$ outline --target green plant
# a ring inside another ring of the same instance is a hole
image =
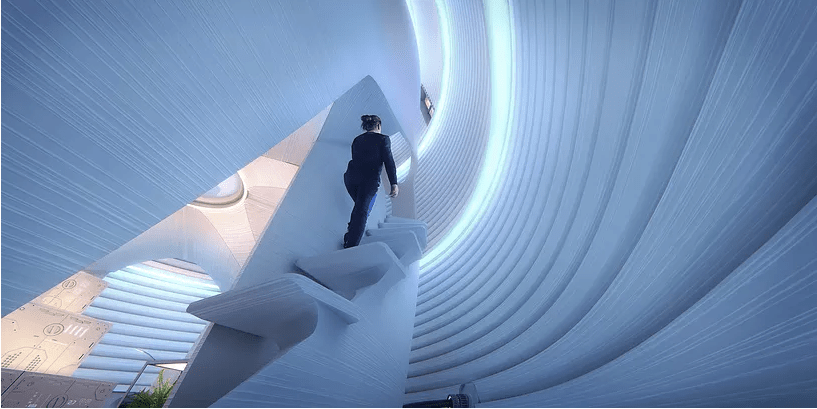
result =
[[[151,391],[147,390],[143,390],[135,394],[132,401],[126,405],[127,408],[162,408],[164,405],[175,383],[176,382],[164,381],[163,378],[163,374],[164,370],[161,370],[158,375],[157,386]]]

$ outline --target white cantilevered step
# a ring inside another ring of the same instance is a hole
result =
[[[188,312],[202,319],[244,332],[264,337],[273,337],[282,332],[293,331],[290,327],[293,322],[305,322],[316,321],[318,316],[318,303],[322,303],[337,314],[342,320],[349,324],[359,321],[360,314],[353,304],[302,275],[287,273],[282,276],[260,285],[238,290],[231,290],[218,295],[200,300],[190,304],[187,309]],[[314,330],[314,326],[308,334],[301,335],[305,340]]]
[[[425,223],[420,221],[410,222],[398,222],[386,221],[388,222],[378,224],[379,228],[380,229],[368,230],[366,234],[373,236],[381,235],[400,230],[413,232],[416,236],[421,247],[421,249],[425,249],[427,242],[427,228]],[[412,219],[404,219],[408,221]]]
[[[296,265],[322,284],[349,300],[354,298],[358,290],[372,285],[380,281],[383,277],[392,267],[397,266],[401,274],[405,276],[405,268],[386,243],[374,242],[346,249],[297,260]]]
[[[389,229],[384,232],[374,235],[364,236],[361,240],[360,244],[366,244],[374,242],[382,242],[388,245],[397,258],[405,265],[409,265],[421,258],[423,253],[416,235],[413,231],[398,229]]]
[[[394,216],[387,216],[386,215],[385,222],[390,223],[400,223],[415,224],[419,224],[424,226],[427,227],[427,223],[423,221],[416,219],[406,218]]]

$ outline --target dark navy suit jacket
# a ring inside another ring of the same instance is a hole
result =
[[[374,132],[367,132],[356,137],[352,144],[352,159],[348,164],[346,173],[349,178],[359,183],[376,183],[379,185],[382,166],[385,166],[387,175],[391,184],[397,184],[396,169],[395,163],[392,154],[389,136]]]

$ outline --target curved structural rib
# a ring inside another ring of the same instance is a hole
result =
[[[727,377],[754,370],[758,375],[730,384],[730,392],[667,393],[650,400],[648,388],[617,395],[592,388],[561,402],[563,386],[607,382],[598,376],[652,336],[667,332],[682,315],[694,320],[693,308],[778,233],[817,193],[817,11],[811,2],[709,1],[515,1],[511,4],[516,45],[512,152],[496,203],[446,257],[422,271],[406,402],[432,399],[457,391],[458,384],[474,381],[482,401],[505,405],[642,405],[746,402],[746,396],[786,395],[792,404],[806,402],[796,386],[817,376],[797,372],[796,357],[811,362],[804,349],[778,347],[760,333],[778,330],[814,346],[813,299],[801,316],[774,316],[780,326],[748,328],[727,338],[746,347],[777,354],[779,364],[799,374],[790,378],[776,376],[768,361],[754,361],[741,354],[728,355],[718,376]],[[669,392],[708,378],[707,369],[698,365],[672,376],[642,359],[643,373]],[[483,40],[469,27],[451,24],[461,49]],[[803,263],[789,272],[812,269],[817,253],[803,246],[790,255]],[[688,351],[687,359],[716,352],[723,344],[714,343]],[[462,67],[452,70],[452,82],[470,76]],[[743,306],[737,303],[721,310],[723,320]],[[810,323],[797,330],[786,325],[790,318]],[[453,86],[450,99],[473,91]],[[458,118],[456,106],[446,105],[446,118]],[[758,382],[767,383],[762,392],[750,393]],[[816,277],[805,273],[802,283],[813,283]],[[467,151],[467,146],[438,148]]]

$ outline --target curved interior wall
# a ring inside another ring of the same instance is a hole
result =
[[[428,245],[425,252],[429,252],[451,227],[463,210],[474,190],[482,163],[490,124],[490,72],[488,64],[487,36],[482,4],[478,2],[453,2],[444,6],[451,37],[448,42],[451,46],[449,60],[451,73],[450,82],[445,86],[450,89],[444,107],[439,107],[428,128],[426,138],[433,137],[427,149],[419,158],[414,183],[417,219],[424,221],[428,224]]]
[[[772,2],[748,1],[511,1],[516,49],[512,151],[495,204],[446,257],[424,268],[421,277],[406,402],[440,398],[457,391],[460,383],[474,382],[483,406],[726,406],[815,405],[816,363],[817,301],[807,295],[817,282],[814,199],[817,187],[817,10],[811,1]],[[472,163],[464,153],[485,145],[479,138],[458,140],[441,131],[440,140],[419,163],[417,191],[418,213],[432,224],[452,217],[451,205],[432,211],[429,183],[448,181],[446,163]],[[472,130],[473,78],[467,58],[453,57],[451,103],[439,108],[448,132]],[[484,32],[464,23],[465,6],[449,4],[455,55],[484,42]]]
[[[2,7],[2,68],[3,72],[2,143],[3,314],[8,313],[90,263],[98,260],[204,193],[280,141],[366,76],[371,75],[383,90],[410,142],[424,125],[418,106],[419,66],[410,18],[405,2],[361,1],[354,8],[338,2],[315,1],[179,2],[146,1],[113,3],[7,0]]]
[[[442,83],[443,61],[442,41],[439,18],[436,1],[420,0],[406,0],[410,12],[418,48],[421,81],[433,103],[437,102],[440,97]]]

